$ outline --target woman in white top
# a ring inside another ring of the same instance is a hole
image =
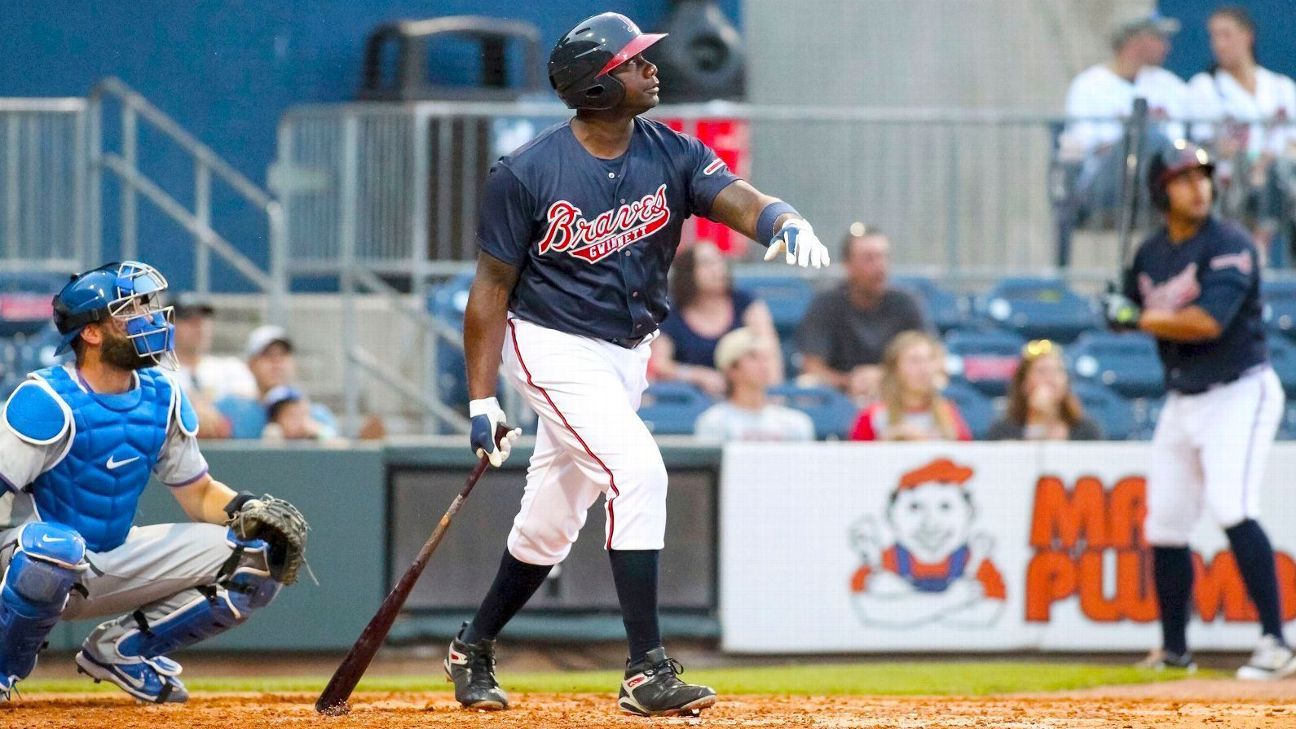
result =
[[[1216,173],[1227,194],[1232,181],[1243,182],[1241,189],[1249,193],[1252,199],[1243,199],[1244,210],[1229,211],[1242,214],[1252,225],[1263,250],[1274,230],[1274,218],[1279,215],[1282,195],[1274,193],[1272,175],[1276,161],[1296,156],[1296,85],[1291,78],[1264,68],[1255,60],[1256,28],[1250,16],[1241,7],[1227,6],[1216,9],[1207,22],[1214,63],[1209,69],[1194,76],[1189,83],[1191,117],[1211,122],[1193,126],[1193,136],[1202,140],[1212,140],[1221,163]]]

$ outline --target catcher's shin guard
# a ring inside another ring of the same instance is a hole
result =
[[[268,545],[262,540],[240,540],[231,530],[226,541],[235,549],[222,569],[217,585],[206,589],[199,588],[198,595],[168,614],[147,621],[141,612],[134,615],[138,627],[118,639],[117,650],[121,657],[151,659],[213,637],[246,621],[252,611],[270,604],[283,585],[271,578],[267,560]]]
[[[13,555],[0,583],[0,698],[6,698],[16,681],[27,677],[34,668],[38,654],[47,636],[59,620],[71,591],[77,584],[82,570],[86,546],[81,536],[70,528],[56,523],[32,522],[18,532]]]

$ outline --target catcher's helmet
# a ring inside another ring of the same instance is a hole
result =
[[[86,325],[115,318],[123,322],[126,333],[140,356],[152,359],[156,363],[174,367],[172,307],[163,307],[159,298],[169,285],[161,273],[148,264],[132,261],[110,263],[74,276],[53,299],[54,321],[62,337],[58,353],[66,352]]]
[[[1166,190],[1166,185],[1173,177],[1193,169],[1203,169],[1207,175],[1213,177],[1215,166],[1206,151],[1200,147],[1184,140],[1176,140],[1173,144],[1154,154],[1149,162],[1147,173],[1147,183],[1152,201],[1161,211],[1169,208],[1169,200]]]
[[[551,51],[548,67],[550,84],[569,108],[595,110],[612,109],[624,99],[625,87],[610,74],[613,70],[663,38],[665,34],[644,33],[628,18],[618,13],[606,12],[584,20],[564,36]]]

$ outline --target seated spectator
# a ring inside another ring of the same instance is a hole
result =
[[[251,373],[242,360],[233,356],[219,356],[211,354],[214,308],[208,300],[195,293],[182,293],[172,304],[173,308],[175,352],[179,366],[175,376],[182,389],[188,394],[198,416],[200,438],[229,438],[233,434],[230,420],[216,407],[216,403],[228,397],[256,398],[256,384]]]
[[[943,380],[943,349],[936,338],[924,331],[906,331],[896,336],[887,348],[883,360],[879,399],[863,410],[852,429],[851,440],[862,441],[886,440],[903,441],[932,440],[971,440],[970,431],[956,405],[939,394]]]
[[[842,245],[845,258],[846,281],[839,288],[816,295],[797,333],[798,348],[804,359],[799,384],[822,384],[839,389],[863,407],[878,397],[883,354],[893,337],[903,331],[928,329],[920,305],[910,294],[888,287],[889,241],[884,233],[861,223],[853,223]]]
[[[319,422],[312,415],[312,404],[302,391],[292,386],[279,385],[271,389],[263,399],[266,411],[267,423],[262,433],[262,438],[268,440],[329,440],[336,437],[336,431],[331,425]]]
[[[767,393],[777,359],[775,350],[769,339],[746,327],[740,327],[723,336],[716,345],[715,366],[726,377],[728,394],[725,401],[711,407],[702,413],[695,426],[695,434],[698,438],[716,442],[737,441],[814,441],[814,423],[804,412],[769,403]]]
[[[283,328],[275,325],[264,325],[252,331],[247,341],[245,352],[248,367],[254,378],[256,390],[252,398],[229,397],[219,401],[218,406],[231,420],[234,438],[260,438],[267,423],[265,401],[276,388],[289,387],[297,390],[297,373],[292,342]],[[320,429],[336,432],[336,420],[327,407],[318,403],[309,403],[310,416]]]
[[[1147,99],[1149,118],[1163,121],[1187,117],[1188,87],[1177,75],[1161,67],[1170,48],[1169,37],[1180,30],[1179,21],[1154,13],[1140,15],[1119,24],[1112,35],[1113,57],[1106,62],[1089,67],[1074,78],[1067,92],[1065,110],[1071,120],[1060,139],[1059,155],[1063,160],[1084,162],[1074,189],[1077,213],[1111,212],[1117,207],[1124,160],[1124,119],[1129,116],[1136,96]],[[1153,127],[1155,137],[1146,145],[1149,153],[1166,140],[1183,137],[1184,129],[1181,123],[1170,122]]]
[[[722,397],[725,392],[725,378],[714,366],[717,343],[722,336],[741,327],[749,328],[758,336],[767,338],[775,351],[775,363],[771,371],[771,385],[783,380],[783,363],[772,318],[767,306],[748,293],[734,288],[727,262],[713,244],[703,241],[681,251],[672,266],[670,285],[671,312],[661,325],[659,336],[652,341],[651,370],[655,379],[689,382],[713,397]]]
[[[1071,390],[1061,348],[1049,340],[1036,340],[1027,344],[1023,350],[1022,359],[1009,386],[1007,411],[1004,416],[992,425],[987,436],[987,440],[1102,440],[1101,428],[1086,416],[1078,399]]]

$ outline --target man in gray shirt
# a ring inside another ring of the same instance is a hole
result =
[[[723,336],[716,345],[715,365],[727,380],[728,398],[703,412],[695,425],[695,435],[700,439],[716,442],[737,441],[814,441],[814,423],[804,412],[769,403],[766,392],[772,381],[775,365],[775,345],[748,328],[738,328]]]
[[[816,295],[797,333],[798,348],[803,356],[803,376],[836,388],[862,404],[875,399],[881,374],[880,364],[886,347],[895,335],[906,330],[928,329],[919,303],[908,293],[888,288],[889,241],[882,232],[856,222],[851,227],[843,246],[847,279],[839,288]]]

